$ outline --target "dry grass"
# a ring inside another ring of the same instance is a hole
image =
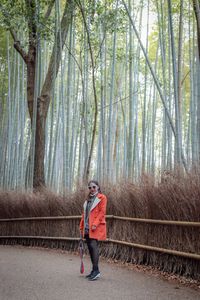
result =
[[[43,189],[42,191],[34,193],[25,193],[14,191],[0,191],[0,218],[28,217],[54,216],[80,214],[82,210],[83,193],[77,193],[70,194],[65,198],[47,189]]]
[[[177,177],[172,173],[168,173],[166,178],[156,185],[151,177],[143,176],[137,185],[129,182],[122,182],[116,185],[103,186],[103,193],[107,194],[108,201],[107,214],[111,214],[123,216],[147,218],[171,220],[200,221],[200,174],[191,172],[190,174]],[[76,215],[81,214],[83,202],[87,196],[87,190],[83,186],[79,190],[73,193],[68,193],[67,196],[63,197],[47,189],[41,191],[36,193],[25,193],[13,191],[4,191],[0,190],[0,218],[6,218],[32,216],[48,216],[71,215]]]

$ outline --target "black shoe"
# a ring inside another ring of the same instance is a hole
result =
[[[100,272],[98,271],[93,271],[91,275],[88,279],[91,281],[93,281],[99,278],[100,276]]]
[[[85,278],[89,279],[92,275],[94,271],[91,271],[89,275],[88,273],[87,277],[86,275]]]

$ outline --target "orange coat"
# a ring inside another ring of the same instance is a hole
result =
[[[105,195],[98,193],[92,205],[89,216],[89,237],[94,239],[101,240],[106,240],[106,222],[105,218],[106,212],[107,199]],[[84,208],[82,216],[80,223],[80,229],[81,233],[84,238],[84,218],[86,210],[87,203],[87,199],[84,203],[83,208]],[[96,227],[95,231],[91,229],[94,224]]]

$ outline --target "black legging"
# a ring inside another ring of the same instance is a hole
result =
[[[89,238],[89,235],[85,235],[85,237],[88,248],[91,260],[93,267],[93,271],[99,271],[98,265],[99,259],[99,254],[98,241],[97,239],[93,239]]]

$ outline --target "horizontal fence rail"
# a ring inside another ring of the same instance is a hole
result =
[[[145,245],[137,244],[138,243],[133,243],[122,241],[111,239],[108,238],[106,241],[101,241],[104,242],[109,242],[115,244],[123,245],[126,246],[133,247],[145,250],[154,251],[167,254],[183,257],[189,258],[191,259],[200,260],[200,255],[194,253],[190,253],[173,250],[162,248]],[[67,241],[77,241],[77,243],[80,239],[81,238],[67,237],[58,237],[40,236],[0,236],[0,240],[5,239],[23,239],[38,240]]]
[[[113,219],[120,220],[136,222],[144,223],[148,223],[164,225],[173,225],[182,226],[200,227],[200,222],[191,222],[183,221],[165,220],[150,219],[136,218],[124,217],[116,216],[112,216]]]
[[[0,219],[0,222],[7,222],[24,221],[45,220],[66,220],[81,219],[81,216],[79,215],[75,216],[59,216],[43,217],[30,217],[16,218],[4,219]]]
[[[106,215],[106,219],[121,220],[134,222],[145,223],[157,224],[164,225],[173,225],[177,226],[194,227],[200,227],[200,222],[179,221],[171,220],[163,220],[151,219],[137,218],[125,217],[110,215]],[[77,215],[75,216],[61,216],[41,217],[30,217],[16,218],[4,219],[0,219],[0,222],[8,222],[25,221],[44,220],[70,220],[80,219],[81,217],[81,215]]]
[[[80,241],[80,238],[74,237],[57,237],[41,236],[18,236],[14,235],[16,236],[0,236],[0,239],[33,239],[42,240],[40,239],[45,240],[52,240],[69,241]]]

